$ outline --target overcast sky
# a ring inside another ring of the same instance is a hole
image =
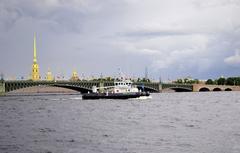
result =
[[[69,77],[75,68],[79,75],[91,76],[92,75],[99,76],[101,72],[103,75],[117,76],[119,67],[127,76],[144,76],[145,67],[148,67],[149,78],[157,79],[161,76],[163,80],[174,79],[189,76],[200,79],[215,78],[222,76],[240,76],[240,0],[0,0],[0,72],[4,73],[6,77],[15,76],[19,77],[22,76],[27,77],[30,73],[33,60],[33,36],[35,31],[37,35],[37,51],[38,61],[42,77],[46,74],[48,67],[56,75],[64,75]]]

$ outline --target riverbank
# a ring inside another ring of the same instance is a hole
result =
[[[74,90],[63,88],[58,87],[44,86],[36,86],[32,87],[24,88],[16,90],[6,93],[6,95],[28,95],[45,94],[79,94],[79,92]]]

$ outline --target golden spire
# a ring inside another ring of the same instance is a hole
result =
[[[34,57],[33,62],[36,63],[37,63],[37,56],[36,51],[37,53],[36,48],[36,34],[34,32]]]
[[[33,49],[34,47],[33,52],[34,50],[34,56],[32,68],[32,79],[33,81],[37,81],[41,79],[40,78],[39,67],[37,63],[36,50],[36,35],[34,32],[34,44]]]

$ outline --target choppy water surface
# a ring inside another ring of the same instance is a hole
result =
[[[107,153],[190,153],[240,153],[240,92],[210,92],[208,93],[170,93],[152,94],[153,99],[141,100],[89,100],[85,101],[81,100],[81,95],[56,95],[34,96],[14,96],[0,97],[0,153],[98,153],[102,152]]]

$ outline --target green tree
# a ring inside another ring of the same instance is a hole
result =
[[[208,79],[206,82],[206,84],[210,85],[214,84],[214,81],[212,79]]]
[[[137,82],[141,82],[141,78],[139,78],[138,77]]]
[[[197,84],[199,84],[199,80],[198,79],[194,79],[194,83]]]
[[[226,85],[235,85],[236,79],[237,78],[230,77],[226,79]]]
[[[221,79],[220,77],[217,81],[217,85],[225,85],[226,79],[221,77]]]
[[[240,85],[240,77],[236,77],[235,80],[235,85]]]

